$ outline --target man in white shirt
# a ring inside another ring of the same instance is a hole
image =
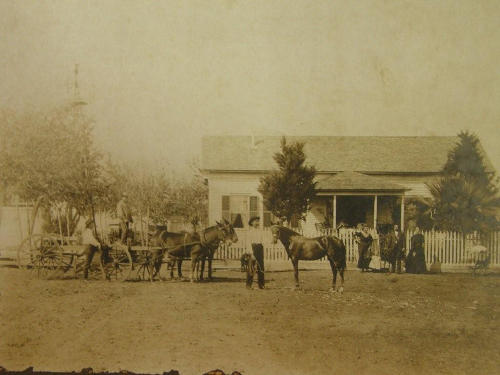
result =
[[[94,256],[96,252],[101,252],[101,244],[94,234],[94,222],[92,218],[91,218],[86,221],[85,228],[82,233],[82,244],[85,245],[83,252],[80,254],[85,256],[84,274],[84,278],[88,280],[88,272]]]
[[[251,259],[249,262],[247,270],[247,280],[246,284],[247,288],[251,288],[253,281],[254,272],[257,271],[258,281],[258,285],[260,289],[264,289],[265,285],[264,276],[264,258],[263,237],[263,233],[260,229],[260,217],[252,217],[249,222],[249,228],[247,242],[246,254],[251,254]]]

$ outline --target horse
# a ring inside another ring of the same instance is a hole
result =
[[[272,225],[271,230],[273,237],[273,243],[276,244],[278,240],[282,243],[292,263],[294,269],[295,285],[299,289],[298,266],[299,260],[318,260],[327,255],[332,271],[332,291],[336,291],[343,292],[344,280],[344,273],[346,266],[346,249],[344,243],[339,238],[332,236],[323,236],[312,238],[307,238],[288,228],[278,225]],[[341,284],[339,288],[336,287],[337,272],[339,272],[341,280]]]
[[[219,243],[206,244],[207,256],[202,258],[201,263],[200,276],[200,280],[203,280],[203,276],[205,265],[206,260],[208,260],[208,264],[207,275],[208,280],[212,280],[212,265],[213,257],[215,252],[219,247]],[[238,237],[234,230],[233,225],[229,223],[225,218],[222,223],[218,223],[225,231],[226,237],[229,241],[234,243],[238,241]]]

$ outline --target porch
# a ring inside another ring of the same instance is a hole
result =
[[[339,227],[348,228],[354,228],[360,224],[367,224],[370,228],[375,229],[383,225],[393,225],[398,224],[403,231],[404,229],[405,191],[408,190],[404,186],[394,183],[383,178],[370,176],[354,172],[342,172],[330,177],[326,177],[318,182],[317,187],[318,192],[317,197],[311,204],[311,210],[307,217],[305,228],[309,231],[314,229],[327,228],[335,229]]]

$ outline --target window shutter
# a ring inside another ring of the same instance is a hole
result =
[[[230,207],[230,197],[228,196],[222,196],[222,219],[225,219],[231,222]]]
[[[250,196],[249,201],[249,218],[256,217],[260,216],[259,215],[258,208],[258,197],[254,196]]]
[[[229,211],[230,209],[230,197],[228,196],[222,196],[222,211]]]

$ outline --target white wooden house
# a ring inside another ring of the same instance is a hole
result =
[[[362,221],[374,228],[377,224],[399,224],[404,228],[405,202],[416,197],[431,197],[427,185],[439,178],[449,151],[458,141],[458,137],[429,136],[425,137],[321,136],[287,137],[288,142],[305,142],[305,151],[308,164],[316,166],[318,195],[314,201],[303,226],[304,231],[319,226],[335,227],[342,221],[352,226]],[[249,136],[207,136],[202,139],[202,170],[209,186],[209,223],[225,218],[235,223],[235,227],[247,227],[250,216],[262,216],[261,226],[268,226],[271,222],[271,214],[265,210],[258,189],[260,178],[277,167],[272,155],[280,151],[280,137],[272,136],[255,137]],[[488,167],[493,170],[491,163],[483,151],[485,161]]]

